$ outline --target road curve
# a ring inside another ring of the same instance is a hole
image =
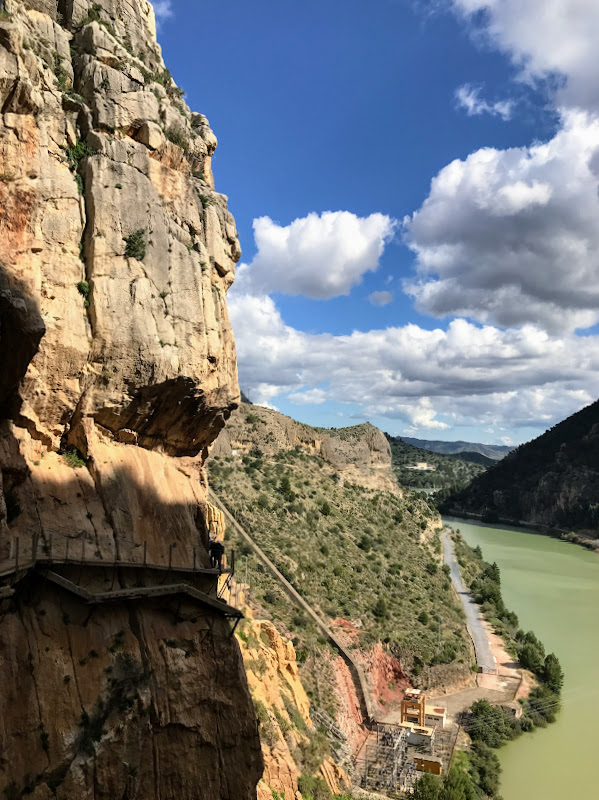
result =
[[[456,560],[453,544],[446,529],[442,534],[444,553],[444,561],[450,568],[451,578],[455,589],[461,600],[466,616],[467,624],[474,646],[477,663],[484,673],[493,673],[496,668],[495,660],[492,655],[486,630],[483,625],[479,607],[474,601],[471,594],[466,588],[461,578],[458,564]]]

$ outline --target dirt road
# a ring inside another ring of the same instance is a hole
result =
[[[460,598],[465,612],[469,631],[473,641],[477,663],[484,673],[493,673],[496,668],[495,660],[491,652],[487,633],[478,607],[463,583],[455,556],[453,545],[447,531],[443,531],[442,536],[444,552],[444,561],[450,568],[451,577],[454,587]]]

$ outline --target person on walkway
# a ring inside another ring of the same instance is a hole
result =
[[[209,543],[209,551],[211,566],[214,569],[218,568],[219,572],[222,572],[222,558],[225,549],[223,543],[214,538],[211,537]]]

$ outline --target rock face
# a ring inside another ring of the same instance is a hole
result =
[[[448,509],[455,513],[466,512],[480,514],[491,521],[498,519],[519,520],[563,529],[583,531],[596,538],[599,533],[599,400],[563,421],[536,439],[517,448],[504,459],[472,482],[466,490],[448,499]]]
[[[254,448],[258,448],[268,455],[298,447],[305,452],[322,458],[338,471],[341,480],[371,488],[399,493],[399,489],[391,468],[391,451],[387,439],[380,430],[368,423],[347,428],[333,429],[314,428],[296,421],[275,411],[243,402],[232,415],[226,427],[221,433],[209,452],[213,456],[229,456],[234,451],[240,454],[248,453]]]
[[[211,576],[178,572],[176,580],[166,568],[208,567],[204,462],[208,449],[239,400],[234,343],[224,300],[240,253],[235,225],[224,196],[215,192],[210,161],[217,143],[205,117],[190,112],[162,60],[156,41],[153,10],[148,0],[5,0],[0,16],[0,574],[0,684],[0,793],[8,797],[152,800],[243,800],[252,798],[263,767],[256,723],[238,647],[221,612],[180,594],[164,595],[164,586],[184,583],[209,595],[215,588]],[[163,595],[88,605],[84,591],[110,592],[160,586]],[[53,558],[61,586],[31,564],[42,555]],[[144,570],[123,568],[123,562],[150,565]]]

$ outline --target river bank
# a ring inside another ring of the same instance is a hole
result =
[[[457,523],[467,521],[472,521],[478,525],[494,528],[523,530],[530,533],[546,536],[565,542],[579,545],[594,552],[599,553],[599,538],[580,531],[573,531],[554,527],[539,523],[498,516],[492,520],[485,518],[485,515],[459,509],[460,516],[453,516],[453,513],[458,514],[457,510],[443,512],[443,518],[450,526],[453,520]]]
[[[444,521],[460,530],[470,547],[480,546],[487,561],[496,562],[500,568],[502,592],[505,603],[517,613],[522,627],[533,629],[544,642],[548,651],[556,652],[564,669],[563,709],[554,724],[522,737],[497,751],[502,766],[501,793],[505,800],[527,800],[538,797],[544,800],[560,800],[567,792],[578,800],[594,797],[595,776],[594,765],[595,737],[594,720],[599,712],[599,691],[597,687],[595,665],[599,656],[599,622],[596,611],[599,606],[599,565],[593,553],[583,549],[567,547],[565,542],[522,529],[477,524],[453,518]]]

